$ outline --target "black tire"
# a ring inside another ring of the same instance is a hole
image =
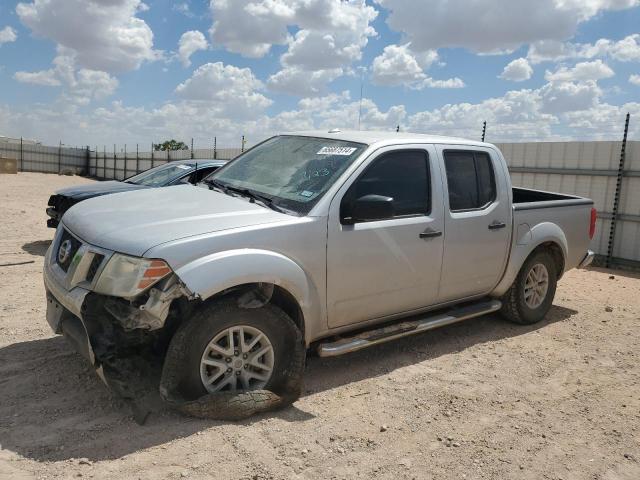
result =
[[[551,307],[555,295],[557,284],[557,267],[551,254],[548,251],[542,250],[535,252],[526,260],[514,282],[510,288],[501,299],[503,304],[500,312],[503,317],[517,324],[528,325],[536,323],[540,321],[544,318]],[[525,301],[525,284],[530,271],[538,264],[542,265],[546,268],[548,275],[548,285],[545,297],[540,305],[535,308],[531,308]]]
[[[259,329],[269,340],[274,350],[274,363],[271,376],[263,389],[280,395],[284,392],[289,393],[292,389],[292,381],[300,383],[300,379],[304,365],[304,359],[300,365],[298,352],[302,341],[301,333],[292,320],[279,308],[269,304],[257,309],[239,308],[234,297],[205,304],[193,314],[191,318],[182,324],[172,339],[167,353],[163,375],[163,384],[172,384],[171,396],[180,398],[186,401],[194,400],[209,394],[200,377],[200,365],[202,356],[208,344],[219,332],[236,325],[245,325]],[[168,375],[175,378],[164,379]]]

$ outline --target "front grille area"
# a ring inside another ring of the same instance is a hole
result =
[[[70,234],[67,230],[63,230],[57,249],[54,253],[56,256],[56,262],[66,274],[71,265],[74,257],[80,247],[81,247],[82,243]],[[70,244],[70,246],[65,250],[66,254],[63,252],[63,248]]]
[[[95,253],[92,261],[88,269],[86,277],[86,281],[92,282],[101,264],[104,259],[104,255],[99,254]]]

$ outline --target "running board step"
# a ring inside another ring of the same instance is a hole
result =
[[[467,319],[498,311],[503,304],[498,300],[487,300],[466,306],[450,309],[443,313],[438,313],[412,320],[398,323],[361,333],[355,336],[343,338],[331,342],[321,343],[318,347],[318,354],[322,357],[333,357],[363,349],[375,345],[462,321]]]

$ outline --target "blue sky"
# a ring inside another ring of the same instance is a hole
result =
[[[378,129],[395,129],[476,137],[486,119],[489,141],[515,140],[619,139],[626,112],[632,112],[632,137],[640,137],[640,7],[640,0],[409,0],[180,0],[28,0],[10,1],[0,3],[0,135],[23,136],[51,143],[89,145],[147,143],[172,137],[206,146],[215,135],[222,143],[235,144],[244,133],[252,144],[273,133],[310,128],[357,128]],[[360,108],[360,86],[365,94]]]

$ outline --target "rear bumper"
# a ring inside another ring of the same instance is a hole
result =
[[[593,261],[595,256],[594,252],[590,250],[588,250],[585,256],[582,260],[578,266],[578,268],[585,268],[589,266]]]

